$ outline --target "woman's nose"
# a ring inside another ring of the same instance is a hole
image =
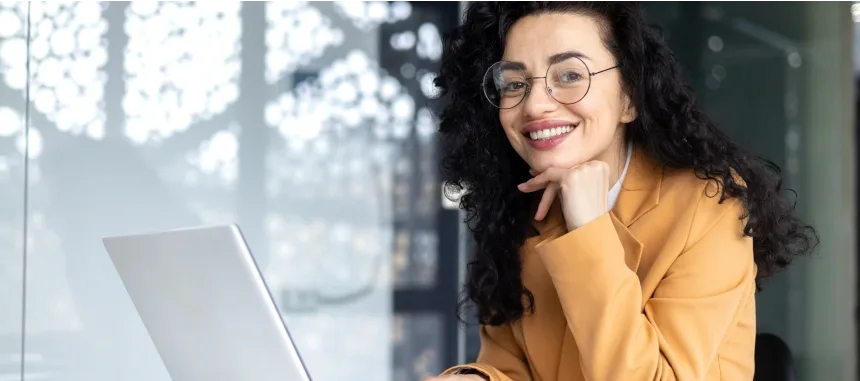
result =
[[[545,77],[533,78],[532,86],[529,92],[525,95],[526,99],[523,100],[524,104],[524,111],[531,117],[535,117],[556,110],[559,105],[551,95],[551,90],[546,87]]]

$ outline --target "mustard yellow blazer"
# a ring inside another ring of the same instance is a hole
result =
[[[481,327],[481,349],[476,363],[451,368],[442,374],[450,374],[462,368],[472,368],[494,381],[734,380],[752,380],[754,371],[756,267],[754,263],[752,239],[743,235],[743,207],[736,198],[719,203],[719,189],[714,183],[699,179],[690,171],[677,172],[665,170],[636,149],[618,199],[611,212],[572,232],[567,233],[560,207],[556,204],[546,220],[535,224],[540,234],[527,240],[521,250],[524,285],[535,295],[535,312],[510,325]]]

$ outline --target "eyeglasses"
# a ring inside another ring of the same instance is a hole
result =
[[[510,109],[519,105],[531,91],[532,87],[531,80],[545,78],[547,92],[553,99],[562,104],[574,104],[582,100],[589,91],[592,77],[601,73],[620,67],[618,65],[596,72],[592,72],[581,58],[573,56],[552,63],[548,68],[545,77],[527,77],[520,64],[506,61],[501,61],[494,64],[486,71],[483,80],[483,91],[487,100],[494,106],[501,109]]]

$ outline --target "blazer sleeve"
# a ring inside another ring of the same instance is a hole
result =
[[[480,328],[481,348],[476,363],[452,367],[441,374],[448,375],[462,369],[469,369],[477,371],[490,381],[532,381],[528,365],[525,361],[525,355],[515,340],[511,326],[506,324],[499,326],[493,326],[485,325]]]
[[[690,233],[682,251],[643,308],[642,291],[638,276],[625,263],[625,253],[609,213],[558,238],[541,243],[536,248],[548,271],[557,290],[567,322],[580,350],[583,374],[587,380],[702,380],[717,357],[719,348],[732,325],[737,321],[738,311],[754,298],[756,272],[751,238],[742,235],[741,205],[727,201],[722,204],[700,200],[691,225],[685,227]],[[750,340],[741,350],[752,360],[754,341]],[[753,368],[748,366],[748,374],[744,379],[752,379]]]

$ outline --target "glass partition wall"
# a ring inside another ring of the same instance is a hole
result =
[[[0,203],[0,271],[0,303],[3,309],[0,315],[0,379],[20,379],[23,357],[24,307],[25,238],[27,234],[25,228],[27,167],[26,158],[28,145],[26,141],[28,126],[25,122],[28,113],[27,94],[27,48],[28,21],[26,17],[28,2],[16,3],[0,3],[0,64],[0,117]]]
[[[441,34],[456,24],[458,4],[427,2],[22,2],[0,1],[0,176],[5,194],[0,201],[0,239],[3,243],[0,380],[169,380],[169,376],[101,244],[101,237],[199,225],[238,223],[242,228],[315,380],[342,380],[370,374],[377,380],[416,380],[439,372],[456,357],[457,324],[453,317],[457,288],[457,253],[439,254],[457,247],[457,211],[442,210],[438,180],[434,122],[427,105],[435,95],[432,82],[441,52]]]

